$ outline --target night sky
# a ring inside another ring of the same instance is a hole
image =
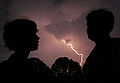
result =
[[[2,38],[3,28],[3,26],[7,21],[12,20],[18,18],[26,18],[34,21],[37,23],[37,27],[39,31],[38,34],[39,38],[40,36],[39,48],[37,51],[31,52],[30,57],[37,57],[41,59],[43,61],[49,66],[51,66],[57,58],[62,57],[67,57],[72,59],[75,61],[80,62],[80,56],[76,55],[75,52],[73,52],[71,48],[62,42],[63,38],[65,40],[69,40],[73,45],[73,46],[78,52],[83,54],[84,56],[84,62],[93,48],[95,44],[87,38],[86,27],[86,22],[85,17],[88,12],[94,9],[102,8],[106,8],[111,11],[112,11],[115,17],[115,23],[113,31],[111,32],[111,36],[114,37],[120,37],[120,0],[0,0],[0,62],[4,60],[8,59],[8,58],[12,52],[8,51],[8,49],[4,46],[4,42]]]

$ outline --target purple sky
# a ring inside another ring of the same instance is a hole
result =
[[[87,57],[94,46],[94,43],[87,38],[85,16],[90,10],[100,8],[107,8],[111,11],[112,11],[115,17],[115,24],[114,29],[111,34],[112,36],[116,37],[120,37],[120,27],[119,29],[120,23],[120,1],[118,0],[0,0],[0,25],[1,23],[0,32],[0,62],[7,59],[11,53],[4,46],[4,44],[2,38],[2,28],[4,23],[8,20],[14,19],[17,18],[27,18],[32,20],[36,22],[38,26],[39,31],[38,34],[40,37],[39,49],[37,51],[31,52],[30,58],[31,57],[38,57],[42,60],[49,66],[51,66],[57,58],[66,56],[78,62],[80,61],[80,56],[78,56],[72,51],[70,47],[66,46],[62,41],[64,38],[65,40],[69,39],[71,43],[72,43],[74,47],[78,52],[83,53],[84,57],[84,62],[86,58]]]

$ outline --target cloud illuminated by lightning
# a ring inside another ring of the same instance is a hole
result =
[[[80,66],[82,66],[83,60],[83,54],[82,53],[78,53],[73,47],[73,46],[71,42],[67,42],[64,40],[62,40],[66,45],[71,47],[71,48],[77,55],[81,56]]]

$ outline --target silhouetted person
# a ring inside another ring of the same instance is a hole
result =
[[[33,69],[28,69],[27,64],[29,64],[28,61],[28,57],[30,52],[33,51],[37,50],[38,48],[39,38],[36,34],[37,30],[38,31],[36,27],[37,27],[36,23],[30,20],[24,19],[16,19],[12,21],[7,23],[4,27],[3,40],[4,38],[5,45],[8,49],[14,52],[8,59],[9,60],[3,61],[0,65],[0,72],[4,74],[0,74],[3,75],[7,75],[5,76],[6,80],[8,78],[13,81],[13,80],[17,79],[21,80],[26,79],[26,81],[29,75],[28,75],[29,70],[35,70]],[[35,72],[37,71],[31,71],[31,73]],[[21,75],[21,78],[18,77]]]
[[[97,9],[99,10],[94,10],[89,13],[86,17],[87,23],[87,30],[88,38],[93,41],[94,41],[96,45],[86,60],[86,61],[83,67],[83,72],[86,82],[89,83],[120,83],[120,51],[120,39],[118,38],[111,38],[110,36],[110,32],[112,31],[114,24],[114,17],[112,13],[106,9]]]
[[[44,79],[48,79],[48,76],[52,76],[47,73],[52,71],[41,61],[37,58],[28,58],[29,55],[31,51],[34,51],[38,49],[39,38],[36,33],[37,33],[37,26],[35,22],[27,19],[16,19],[8,23],[4,26],[4,31],[3,36],[5,44],[6,47],[10,50],[14,52],[8,59],[9,60],[4,61],[1,63],[0,64],[0,75],[2,78],[0,79],[4,79],[4,82],[7,79],[11,80],[13,82],[22,82],[22,83],[26,82],[39,81],[39,79],[43,80]]]

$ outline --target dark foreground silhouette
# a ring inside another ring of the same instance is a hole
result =
[[[34,83],[41,82],[45,83],[48,82],[75,83],[73,82],[86,83],[120,83],[120,76],[119,78],[120,72],[120,39],[118,38],[111,38],[109,34],[112,30],[114,25],[114,18],[113,14],[109,11],[105,9],[101,9],[97,10],[94,10],[89,13],[86,17],[87,23],[87,30],[88,38],[93,41],[94,41],[96,45],[90,54],[82,68],[82,72],[81,73],[81,68],[79,64],[71,59],[69,59],[66,57],[62,57],[58,58],[52,66],[51,69],[44,63],[38,58],[28,58],[29,55],[31,51],[34,51],[38,49],[39,38],[36,34],[37,30],[38,31],[36,27],[37,27],[36,23],[30,20],[24,19],[17,19],[12,21],[8,23],[4,26],[4,32],[3,36],[5,44],[6,47],[10,50],[14,52],[7,60],[0,63],[0,81],[5,83],[6,82],[12,82],[19,83],[17,82],[26,83],[30,82]]]
[[[105,9],[97,9],[99,10],[94,10],[89,13],[86,17],[87,23],[87,28],[88,38],[93,41],[94,41],[96,45],[90,54],[85,63],[83,67],[84,80],[88,83],[120,83],[120,51],[120,39],[118,38],[111,38],[110,35],[109,35],[113,28],[114,24],[114,18],[113,14],[109,11]]]
[[[68,59],[67,57],[62,57],[58,58],[52,66],[51,68],[52,70],[55,74],[57,78],[57,81],[63,83],[75,83],[73,82],[78,83],[82,83],[82,76],[81,67],[78,62],[73,61],[72,59]]]
[[[28,82],[44,82],[49,81],[54,79],[54,75],[48,66],[45,65],[40,59],[36,58],[28,58],[30,52],[38,49],[39,38],[36,34],[38,30],[37,30],[36,26],[37,27],[36,23],[30,20],[24,19],[17,19],[7,23],[4,27],[4,32],[3,36],[5,44],[6,47],[10,50],[14,52],[8,59],[9,60],[4,61],[1,63],[0,64],[0,80],[4,82],[8,81],[11,82],[19,82],[23,83]]]

